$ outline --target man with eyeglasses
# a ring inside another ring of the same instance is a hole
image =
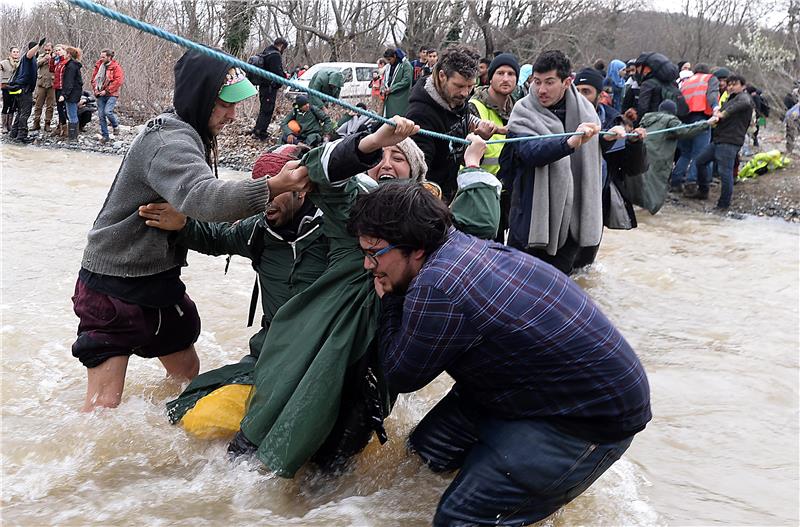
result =
[[[583,492],[622,455],[651,418],[648,383],[644,369],[629,344],[580,287],[552,266],[521,251],[470,236],[452,227],[456,218],[444,204],[416,186],[386,185],[362,197],[354,204],[348,226],[365,252],[364,268],[372,274],[375,291],[381,299],[381,324],[377,332],[382,370],[391,393],[418,391],[445,371],[456,381],[451,391],[425,416],[410,435],[409,446],[434,472],[461,470],[440,499],[433,525],[527,525],[545,518]]]

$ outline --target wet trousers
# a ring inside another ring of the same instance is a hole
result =
[[[440,500],[433,522],[434,526],[501,525],[527,525],[547,517],[582,493],[620,457],[630,445],[632,437],[612,443],[593,443],[562,432],[544,419],[503,420],[482,413],[459,395],[457,386],[427,414],[409,437],[409,445],[436,473],[461,469]]]

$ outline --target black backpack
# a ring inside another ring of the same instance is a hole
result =
[[[676,116],[682,120],[684,120],[690,113],[688,105],[683,95],[675,83],[668,84],[662,83],[661,93],[662,97],[662,100],[670,100],[676,103],[677,109]]]
[[[248,60],[248,64],[267,71],[267,57],[275,53],[280,53],[276,50],[271,50],[266,53],[261,53],[251,56]],[[275,83],[262,76],[253,74],[248,71],[246,74],[251,83],[257,86],[273,86]]]

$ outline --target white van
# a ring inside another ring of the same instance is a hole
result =
[[[354,99],[366,101],[370,97],[371,93],[370,83],[372,79],[372,72],[377,70],[377,65],[368,63],[342,62],[324,62],[315,64],[305,71],[301,77],[294,81],[308,87],[315,73],[322,71],[340,71],[344,79],[344,84],[340,93],[340,98],[345,99]],[[293,98],[302,92],[288,85],[285,91],[286,96]]]

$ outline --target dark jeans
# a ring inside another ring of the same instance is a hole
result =
[[[263,136],[267,134],[268,127],[272,119],[273,114],[276,102],[277,90],[271,87],[263,86],[259,86],[259,93],[260,109],[254,129],[254,133]]]
[[[18,111],[15,115],[10,134],[11,138],[23,139],[27,138],[28,132],[28,121],[32,111],[33,105],[33,91],[27,87],[17,97]]]
[[[710,177],[708,171],[708,163],[715,162],[721,183],[721,192],[717,206],[723,208],[729,207],[731,203],[733,191],[733,186],[734,170],[736,159],[740,146],[723,143],[709,143],[695,160],[697,167],[698,189],[707,193],[710,185]]]
[[[2,114],[14,114],[17,110],[17,95],[10,95],[8,88],[2,88],[2,104],[3,102]]]
[[[580,439],[560,431],[544,419],[501,420],[482,413],[460,396],[455,387],[423,419],[409,437],[409,445],[435,472],[461,469],[440,500],[433,522],[434,526],[499,525],[526,525],[545,518],[582,493],[620,457],[630,445],[632,437],[613,443],[600,444]]]
[[[59,125],[63,125],[67,124],[66,102],[62,101],[58,101],[62,93],[62,89],[56,89],[56,105],[58,116]]]
[[[671,186],[677,186],[684,182],[688,183],[697,181],[697,157],[710,142],[711,138],[711,131],[708,129],[691,138],[678,140],[678,148],[680,155],[671,174],[670,182]],[[690,120],[689,122],[697,122],[697,120]]]

